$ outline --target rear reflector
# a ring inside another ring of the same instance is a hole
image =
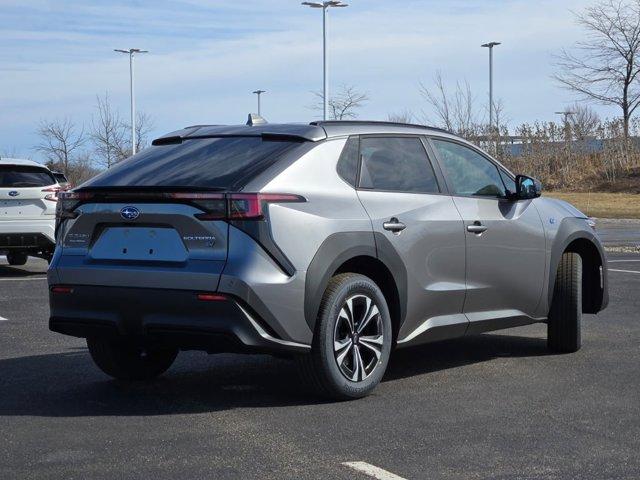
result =
[[[52,286],[50,290],[51,290],[52,293],[65,294],[69,294],[73,293],[73,289],[72,287],[64,286]]]
[[[223,295],[210,293],[201,293],[197,294],[197,299],[201,301],[226,301],[227,297]]]

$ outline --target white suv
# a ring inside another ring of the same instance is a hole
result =
[[[0,255],[6,255],[9,265],[25,265],[28,256],[36,256],[50,260],[55,246],[55,215],[58,192],[62,189],[51,171],[42,165],[33,161],[5,158],[0,160]]]

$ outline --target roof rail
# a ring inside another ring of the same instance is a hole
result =
[[[327,125],[337,125],[335,126],[344,125],[373,125],[396,126],[418,128],[426,129],[445,133],[454,134],[448,130],[438,127],[429,126],[416,124],[386,121],[351,120],[326,120],[324,121],[315,121],[310,123],[310,125],[320,126]]]

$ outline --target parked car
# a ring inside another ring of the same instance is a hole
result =
[[[33,161],[7,158],[2,158],[0,162],[0,254],[6,255],[9,265],[24,265],[29,255],[50,259],[55,247],[54,229],[57,198],[60,187],[53,175],[45,166]]]
[[[149,379],[168,370],[179,350],[203,350],[209,352],[264,352],[297,357],[305,377],[323,394],[337,399],[366,396],[382,380],[392,349],[538,322],[547,324],[549,348],[567,353],[579,350],[581,314],[599,312],[608,304],[606,263],[603,249],[587,217],[566,202],[540,197],[541,183],[527,176],[515,175],[475,146],[441,129],[384,122],[329,121],[304,124],[237,126],[195,126],[176,131],[154,141],[153,146],[101,174],[71,192],[60,194],[56,253],[49,271],[51,331],[86,338],[92,359],[107,374],[120,379]]]
[[[60,172],[53,171],[52,173],[54,176],[59,185],[63,191],[69,190],[71,187],[71,185],[66,176],[64,173]]]

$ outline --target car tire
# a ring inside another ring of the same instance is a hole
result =
[[[569,353],[578,351],[581,346],[582,291],[582,261],[580,256],[573,252],[565,252],[562,256],[557,271],[552,302],[547,324],[548,330],[548,347],[551,351]]]
[[[6,256],[9,265],[16,266],[21,266],[26,264],[28,257],[27,253],[21,252],[9,252]]]
[[[90,354],[96,365],[106,374],[120,380],[146,380],[155,378],[165,372],[173,363],[178,353],[176,349],[145,349],[120,342],[104,339],[88,338],[87,343]]]
[[[330,280],[322,298],[316,323],[311,353],[300,358],[301,375],[317,394],[336,400],[344,400],[360,398],[366,396],[380,383],[388,364],[392,342],[392,326],[389,312],[383,293],[373,280],[360,274],[347,273],[337,275]]]

